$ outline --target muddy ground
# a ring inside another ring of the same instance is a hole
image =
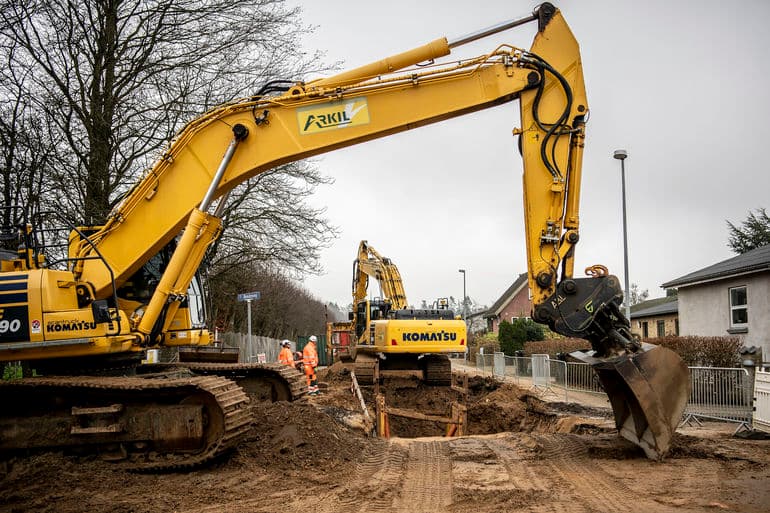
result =
[[[670,456],[663,462],[648,461],[639,449],[616,436],[607,410],[571,404],[545,403],[508,383],[502,384],[480,377],[470,378],[467,397],[456,390],[428,388],[407,377],[389,380],[384,388],[388,405],[447,416],[450,402],[459,401],[467,404],[470,434],[460,438],[443,438],[444,425],[391,418],[391,440],[378,439],[364,434],[358,400],[350,393],[350,374],[338,364],[320,375],[324,394],[295,403],[253,404],[256,420],[249,437],[235,452],[207,467],[182,473],[140,474],[125,471],[95,458],[53,453],[18,456],[0,464],[0,512],[297,512],[409,512],[476,513],[506,511],[559,512],[767,512],[770,508],[770,441],[735,438],[731,431],[707,425],[677,434]],[[363,390],[366,401],[373,408],[371,390]]]

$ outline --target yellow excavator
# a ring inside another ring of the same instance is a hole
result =
[[[328,323],[327,334],[343,360],[353,361],[358,381],[363,384],[371,383],[376,375],[382,376],[391,371],[419,371],[424,382],[430,385],[451,386],[451,365],[447,353],[465,353],[467,336],[465,322],[457,318],[451,309],[417,309],[409,308],[400,272],[391,259],[383,256],[365,240],[360,242],[353,270],[353,309],[349,323]],[[381,298],[368,299],[369,278],[374,278],[380,286]],[[348,344],[340,347],[339,340],[347,340]]]
[[[41,375],[0,384],[0,451],[42,447],[73,447],[94,450],[143,468],[183,467],[204,462],[241,441],[251,422],[246,394],[223,369],[192,377],[99,376],[104,368],[131,364],[146,348],[209,343],[208,330],[189,321],[190,287],[207,249],[222,231],[220,214],[231,190],[251,177],[285,163],[519,100],[522,126],[517,131],[522,157],[529,282],[533,297],[533,318],[556,332],[589,340],[594,351],[585,357],[593,364],[611,401],[620,434],[641,446],[652,459],[665,455],[687,399],[688,370],[673,351],[636,342],[621,311],[622,292],[617,279],[595,266],[587,278],[573,277],[574,255],[579,239],[578,209],[588,107],[578,44],[558,9],[544,2],[533,14],[455,39],[440,38],[425,45],[330,77],[291,84],[269,83],[254,95],[215,108],[185,125],[158,160],[100,227],[72,228],[64,270],[45,258],[29,226],[18,226],[19,250],[2,254],[0,281],[0,361],[26,361]],[[531,21],[537,24],[537,33],[529,50],[503,44],[478,57],[441,59],[463,44]],[[153,260],[162,262],[153,280],[139,275]]]

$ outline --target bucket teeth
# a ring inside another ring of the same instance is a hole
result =
[[[592,365],[612,405],[616,426],[621,436],[642,448],[649,459],[661,460],[669,451],[674,433],[680,421],[689,397],[689,370],[676,353],[666,348],[645,343],[639,352],[612,358],[598,359],[586,353],[571,353],[575,357]]]

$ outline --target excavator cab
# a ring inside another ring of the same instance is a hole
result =
[[[372,299],[358,302],[356,309],[355,321],[356,339],[360,341],[370,326],[370,322],[389,318],[391,311],[391,302],[381,299]]]

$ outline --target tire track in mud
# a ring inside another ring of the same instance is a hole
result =
[[[395,499],[390,510],[394,512],[415,513],[445,513],[449,508],[452,502],[452,464],[449,451],[449,446],[447,442],[431,441],[413,441],[408,446],[409,454],[401,492]]]
[[[562,505],[570,504],[570,512],[586,512],[627,513],[631,504],[635,510],[652,513],[668,511],[658,503],[640,496],[610,474],[588,455],[588,448],[585,442],[575,435],[559,434],[557,435],[533,435],[542,448],[541,459],[537,462],[541,473],[554,481],[550,486],[554,489],[559,490],[567,495],[558,498]],[[552,509],[537,509],[536,511],[552,511]]]
[[[533,457],[522,457],[518,447],[512,447],[499,440],[486,440],[482,442],[496,457],[501,463],[507,471],[508,479],[512,486],[519,490],[533,492],[546,492],[551,488],[553,483],[550,479],[544,477],[535,467],[541,466],[535,461]]]
[[[441,441],[425,441],[413,440],[408,442],[392,441],[386,444],[379,444],[357,463],[354,474],[355,478],[341,489],[328,494],[320,499],[316,512],[321,513],[434,513],[447,513],[452,501],[452,466],[448,444]]]
[[[317,513],[346,513],[390,511],[395,496],[401,490],[408,456],[405,449],[391,442],[372,445],[362,459],[356,463],[352,480],[340,490],[330,493],[319,501]]]

